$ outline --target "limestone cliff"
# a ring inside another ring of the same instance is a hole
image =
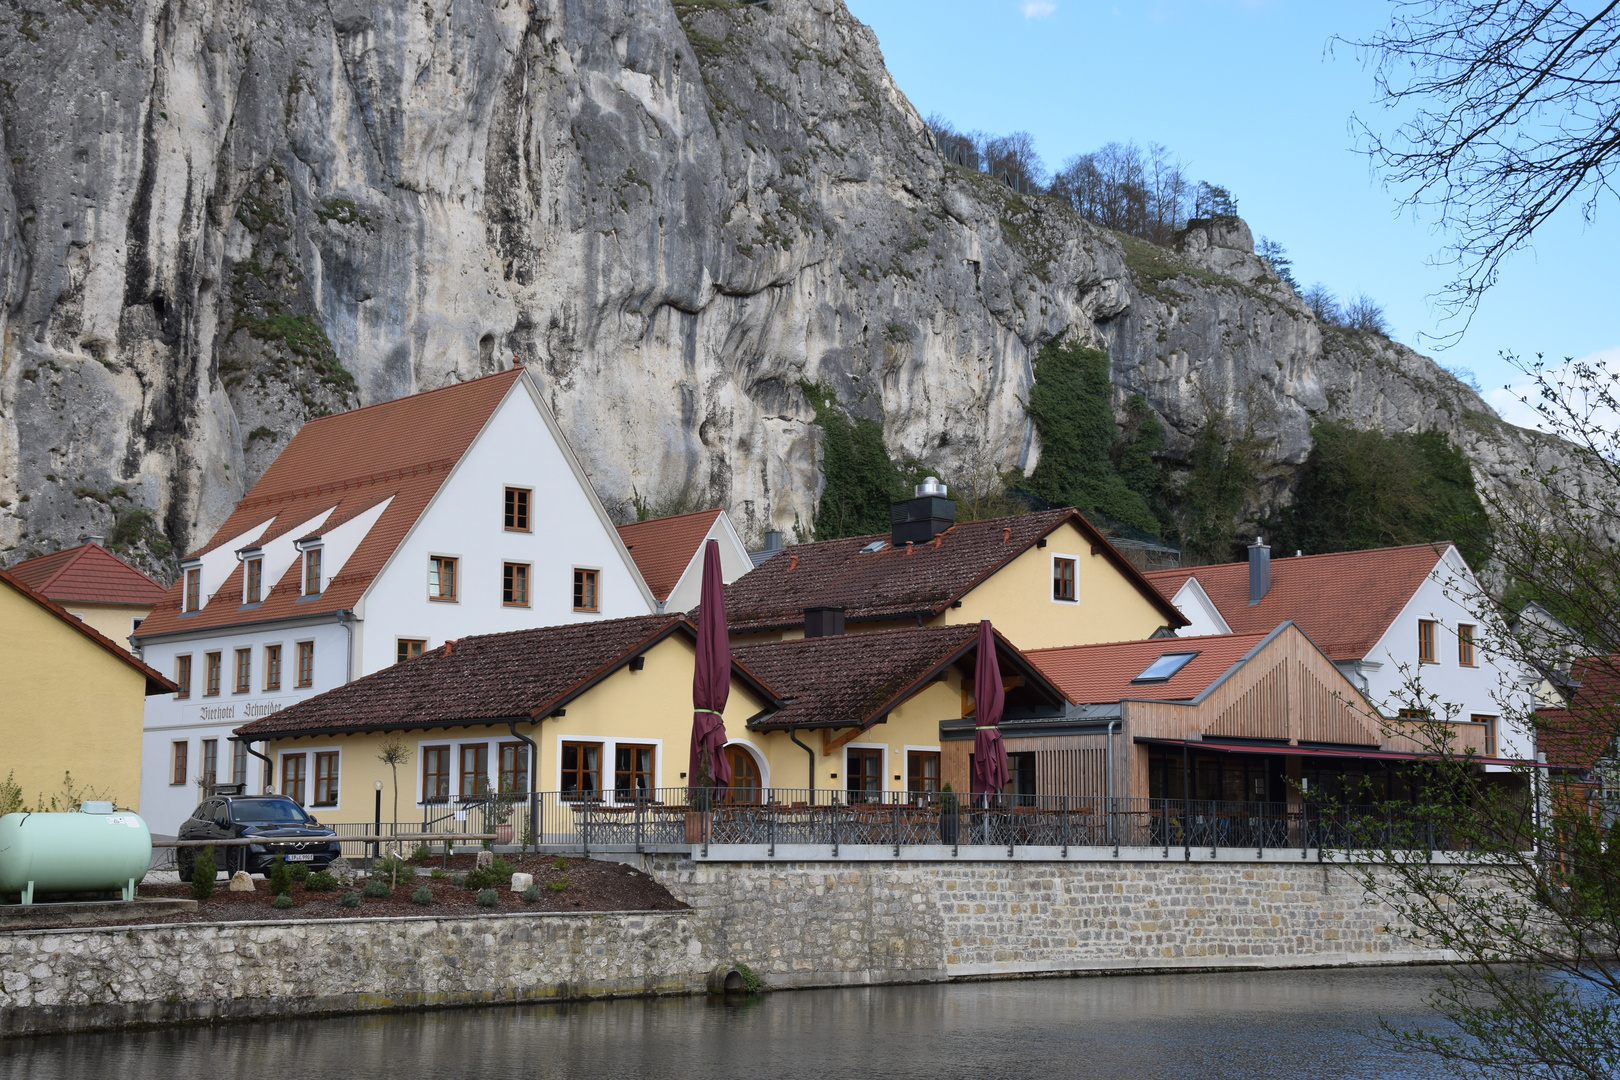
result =
[[[597,0],[585,5],[552,0],[68,0],[47,17],[14,4],[0,13],[0,560],[116,529],[154,565],[203,540],[307,417],[529,363],[610,506],[724,504],[747,537],[811,523],[817,490],[812,417],[799,382],[828,383],[850,410],[882,419],[891,450],[959,480],[1034,461],[1039,451],[1023,412],[1033,350],[1067,332],[1110,349],[1120,395],[1140,390],[1167,421],[1172,459],[1215,411],[1256,425],[1273,466],[1262,504],[1282,498],[1315,416],[1347,417],[1392,431],[1439,425],[1455,434],[1486,473],[1521,461],[1526,438],[1431,362],[1396,345],[1323,329],[1257,257],[1240,223],[1193,229],[1174,253],[1093,228],[1054,203],[942,163],[917,113],[888,77],[875,37],[836,0]]]

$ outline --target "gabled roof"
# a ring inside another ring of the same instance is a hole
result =
[[[163,585],[124,561],[97,543],[88,542],[77,546],[17,563],[8,572],[17,580],[39,594],[60,602],[94,603],[148,607],[158,602],[166,591]]]
[[[308,734],[392,730],[544,718],[673,633],[695,640],[696,630],[680,615],[647,615],[460,638],[414,659],[378,671],[235,729],[237,733],[257,739]],[[773,705],[775,696],[744,670],[733,672]]]
[[[1261,633],[1238,633],[1186,638],[1159,638],[1140,641],[1028,650],[1024,653],[1076,704],[1106,704],[1128,699],[1182,701],[1194,698],[1213,685],[1270,635]],[[1198,654],[1170,678],[1161,682],[1133,683],[1158,657],[1178,653]]]
[[[1581,773],[1589,772],[1609,751],[1620,734],[1620,656],[1587,658],[1573,665],[1570,674],[1574,684],[1569,707],[1562,709],[1541,709],[1536,711],[1537,750],[1545,755],[1549,766]]]
[[[888,533],[789,546],[725,589],[728,621],[734,633],[802,626],[804,608],[816,606],[843,607],[850,622],[939,615],[966,593],[1066,523],[1072,523],[1146,599],[1161,611],[1170,626],[1186,626],[1186,620],[1077,510],[1060,509],[956,524],[932,541],[906,549],[890,547]],[[880,543],[882,549],[865,553],[862,549]]]
[[[674,516],[652,519],[619,526],[618,531],[657,602],[665,603],[696,555],[702,543],[722,511],[717,508]]]
[[[33,591],[9,572],[0,570],[0,583],[57,618],[69,627],[112,655],[120,662],[128,665],[143,675],[146,681],[145,694],[150,695],[177,691],[177,685],[137,658],[126,649],[97,631],[50,599]]]
[[[1369,654],[1440,561],[1450,542],[1436,542],[1372,550],[1276,559],[1270,561],[1271,588],[1258,604],[1249,605],[1249,564],[1244,562],[1149,572],[1146,577],[1165,598],[1173,598],[1189,577],[1194,577],[1235,633],[1267,632],[1285,620],[1293,620],[1329,658],[1337,662],[1360,659]]]
[[[296,559],[277,582],[265,582],[265,598],[251,616],[254,621],[351,609],[411,529],[455,466],[523,373],[520,367],[492,375],[310,421],[298,432],[207,543],[187,558],[211,552],[270,521],[269,529],[255,542],[262,545],[326,511],[332,512],[321,527],[327,531],[387,500],[387,507],[318,599],[301,600]],[[201,611],[181,617],[183,574],[142,624],[140,636],[234,624],[244,619],[237,603],[205,603]],[[237,565],[212,596],[240,596],[242,569]]]
[[[803,727],[871,727],[954,663],[970,675],[979,626],[970,624],[903,629],[733,646],[732,657],[772,687],[786,703],[781,709],[748,725],[757,731]],[[998,657],[1003,673],[1024,676],[1024,684],[1008,692],[1009,699],[1031,698],[1050,706],[1062,706],[1064,695],[997,632]]]

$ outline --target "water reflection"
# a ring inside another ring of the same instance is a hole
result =
[[[236,1024],[163,1031],[0,1042],[0,1077],[39,1080],[91,1076],[168,1080],[183,1076],[339,1076],[349,1080],[409,1080],[414,1077],[534,1078],[732,1078],[1011,1075],[1022,1077],[1105,1077],[1123,1080],[1306,1080],[1331,1077],[1426,1079],[1440,1072],[1431,1062],[1398,1058],[1369,1037],[1381,1015],[1396,1022],[1426,1018],[1423,995],[1441,979],[1432,968],[1092,978],[782,993],[743,1003],[682,999],[466,1010],[311,1021]]]

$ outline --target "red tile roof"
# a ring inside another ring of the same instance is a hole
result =
[[[618,531],[658,603],[664,603],[676,586],[721,512],[718,508],[685,514],[652,519],[619,526]]]
[[[17,580],[40,594],[60,602],[97,603],[149,607],[158,602],[166,591],[163,585],[96,543],[87,543],[17,563],[8,572]]]
[[[1145,577],[1167,598],[1173,597],[1189,577],[1196,577],[1233,632],[1267,632],[1285,620],[1293,620],[1332,661],[1344,661],[1365,658],[1438,563],[1449,541],[1372,550],[1275,559],[1270,562],[1271,589],[1257,605],[1249,605],[1249,565],[1245,562],[1150,572]]]
[[[938,615],[988,577],[1067,522],[1072,522],[1148,600],[1161,610],[1169,626],[1187,625],[1180,613],[1074,509],[1061,509],[956,524],[930,542],[907,549],[888,547],[865,554],[861,549],[881,540],[887,546],[889,533],[790,546],[726,588],[725,597],[729,624],[735,632],[802,626],[804,608],[815,606],[844,607],[848,622]]]
[[[732,657],[772,687],[786,703],[782,709],[748,725],[757,730],[776,730],[797,727],[866,727],[877,722],[952,663],[971,664],[979,626],[970,624],[903,629],[733,646]],[[998,655],[1004,672],[1026,675],[1026,685],[1009,692],[1009,700],[1028,696],[1049,705],[1062,705],[1062,695],[998,633]]]
[[[519,367],[504,372],[307,422],[197,555],[212,550],[274,517],[275,521],[257,543],[279,536],[326,510],[333,510],[323,532],[392,496],[391,502],[319,599],[300,603],[299,561],[295,560],[278,583],[266,582],[266,597],[253,614],[254,621],[351,609],[409,531],[477,435],[524,372]],[[171,587],[141,627],[141,636],[233,624],[242,618],[235,603],[206,603],[199,613],[180,618],[182,581]],[[214,596],[240,594],[242,569],[237,566]]]
[[[1158,638],[1141,641],[1029,650],[1024,654],[1073,701],[1079,704],[1105,704],[1127,699],[1169,700],[1174,701],[1192,699],[1215,682],[1267,636],[1264,632],[1182,638]],[[1132,684],[1134,679],[1163,654],[1192,652],[1199,654],[1166,682]]]
[[[1565,709],[1541,709],[1536,712],[1537,750],[1545,755],[1550,766],[1582,773],[1590,771],[1609,750],[1620,735],[1620,656],[1589,658],[1572,665],[1571,678],[1578,684],[1571,694],[1570,706]]]
[[[322,732],[365,731],[442,726],[545,717],[673,632],[695,640],[695,630],[681,615],[649,615],[467,637],[293,705],[236,729],[238,733],[258,738]]]
[[[143,675],[146,681],[145,694],[149,695],[176,691],[179,687],[137,658],[126,649],[94,629],[50,599],[30,589],[8,571],[0,571],[0,582],[31,602],[55,616],[71,628]]]

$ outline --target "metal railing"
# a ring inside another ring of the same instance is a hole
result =
[[[1435,852],[1451,850],[1450,831],[1391,807],[1321,807],[1289,803],[1019,795],[975,796],[913,792],[786,789],[689,789],[684,787],[637,791],[544,792],[429,803],[421,821],[333,825],[350,859],[377,854],[376,836],[398,836],[400,846],[412,850],[425,846],[434,857],[480,848],[566,853],[764,846],[773,857],[779,845],[827,847],[835,857],[843,846],[885,847],[898,859],[906,848],[947,846],[959,853],[962,848],[1055,848],[1066,857],[1069,848],[1158,848],[1164,858],[1297,852],[1299,857],[1322,857],[1322,851],[1395,848]]]

